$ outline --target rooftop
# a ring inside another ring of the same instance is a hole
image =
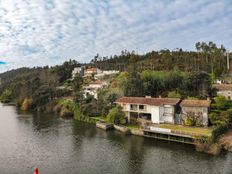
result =
[[[117,99],[115,103],[125,103],[138,104],[142,104],[153,105],[158,106],[166,104],[169,105],[176,105],[180,100],[181,99],[173,98],[154,98],[138,97],[123,97],[119,99]]]
[[[211,101],[209,100],[205,100],[191,99],[184,99],[180,104],[181,106],[192,107],[192,106],[199,107],[209,107],[211,103]]]

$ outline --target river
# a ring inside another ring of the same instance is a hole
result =
[[[90,174],[95,173],[99,174],[120,173],[130,174],[141,173],[148,174],[152,173],[157,174],[180,174],[184,173],[189,174],[193,173],[216,174],[228,174],[232,173],[232,153],[224,153],[218,156],[213,156],[201,153],[195,151],[193,146],[180,144],[135,136],[124,135],[116,131],[112,131],[106,132],[96,128],[92,125],[68,119],[62,119],[54,114],[47,114],[37,113],[31,114],[19,113],[14,106],[5,106],[0,103],[0,174],[32,174],[35,167],[38,166],[42,174]]]

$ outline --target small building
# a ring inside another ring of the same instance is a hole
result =
[[[232,84],[214,84],[213,87],[217,89],[217,95],[222,96],[224,96],[226,99],[231,100],[232,100]]]
[[[102,70],[101,70],[97,68],[89,68],[84,71],[84,76],[86,77],[90,77],[96,74],[98,74],[102,73]]]
[[[107,86],[107,83],[106,82],[98,81],[94,81],[96,82],[92,82],[86,86],[84,86],[84,97],[87,97],[89,95],[95,96],[93,97],[97,99],[98,98],[97,94],[98,90],[103,88],[103,87]]]
[[[83,66],[79,67],[75,67],[72,72],[72,79],[74,79],[78,73],[82,78],[84,75],[84,71],[85,67]]]
[[[181,111],[181,118],[183,119],[189,116],[199,118],[197,119],[201,120],[201,124],[204,126],[208,126],[208,114],[211,102],[209,99],[205,100],[193,99],[185,99],[180,103]]]
[[[177,112],[178,108],[178,104],[180,101],[180,99],[168,98],[161,98],[141,97],[123,97],[114,102],[118,105],[122,106],[123,110],[128,118],[128,122],[137,122],[138,119],[144,119],[151,122],[156,124],[163,123],[168,123],[175,124],[175,113]]]
[[[96,78],[101,78],[108,75],[114,75],[119,74],[119,71],[113,70],[109,70],[107,71],[102,71],[102,72],[95,75]]]

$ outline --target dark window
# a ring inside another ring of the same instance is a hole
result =
[[[145,106],[143,105],[139,105],[139,110],[144,110],[145,108]]]

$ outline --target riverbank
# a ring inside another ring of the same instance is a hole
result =
[[[114,125],[113,128],[123,133],[124,134],[128,134],[146,137],[149,138],[154,138],[163,140],[168,141],[172,141],[182,143],[192,144],[196,147],[196,151],[202,152],[214,155],[218,155],[222,150],[232,151],[232,130],[225,134],[215,142],[210,141],[209,143],[203,142],[206,139],[210,139],[211,131],[213,130],[206,128],[201,128],[187,127],[175,125],[164,124],[156,125],[156,130],[148,130],[139,128],[139,126],[131,125],[126,126]],[[90,117],[82,114],[77,106],[73,102],[72,100],[59,100],[54,102],[50,103],[44,107],[46,112],[52,113],[52,112],[56,113],[62,117],[72,117],[76,120],[87,122],[92,124],[96,124],[100,120],[105,121],[100,117]],[[28,108],[27,106],[23,108]],[[40,112],[42,110],[37,110]],[[7,105],[9,104],[4,104]]]
[[[198,136],[197,132],[192,131],[195,129],[201,129],[199,128],[184,128],[189,132],[181,132],[179,129],[178,133],[174,128],[174,130],[166,129],[170,126],[166,124],[162,125],[162,124],[157,126],[158,129],[152,128],[147,129],[149,128],[144,129],[134,126],[129,125],[131,126],[116,125],[108,124],[101,122],[97,122],[96,125],[99,128],[106,130],[113,130],[112,128],[124,134],[140,136],[148,138],[153,138],[166,141],[170,141],[187,144],[191,144],[195,146],[196,151],[206,153],[212,155],[219,155],[222,151],[226,150],[227,151],[232,152],[232,130],[230,130],[226,133],[221,136],[218,141],[214,142],[210,140],[211,138],[211,132],[212,130],[204,128],[202,128],[206,131],[200,131],[201,135],[202,136]],[[203,142],[203,138],[207,139],[208,141]],[[106,129],[108,125],[110,125],[110,129]],[[161,128],[161,127],[165,127],[165,128]],[[172,124],[171,127],[173,127]]]

